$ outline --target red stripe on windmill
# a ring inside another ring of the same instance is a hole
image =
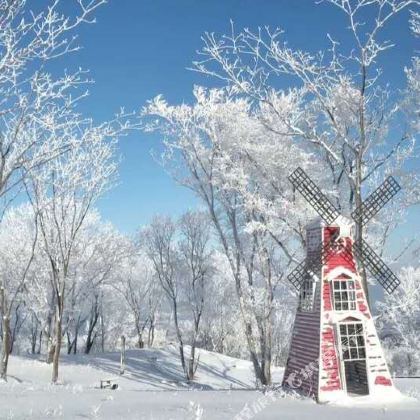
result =
[[[296,314],[290,348],[283,381],[283,385],[315,398],[318,402],[327,402],[349,396],[369,395],[373,397],[396,397],[400,395],[394,387],[377,334],[359,272],[359,268],[366,268],[388,293],[392,293],[400,283],[392,271],[362,238],[355,238],[355,224],[365,225],[401,188],[393,177],[388,177],[351,215],[351,219],[343,216],[301,168],[297,168],[288,178],[294,187],[322,217],[306,227],[306,258],[288,275],[288,279],[299,292],[299,304]]]

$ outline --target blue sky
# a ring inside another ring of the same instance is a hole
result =
[[[286,31],[285,36],[291,46],[312,51],[327,47],[326,33],[334,34],[346,46],[348,42],[343,15],[327,4],[316,5],[314,0],[110,0],[107,5],[97,11],[97,24],[82,27],[79,37],[84,50],[66,59],[66,67],[82,66],[89,69],[96,82],[90,89],[91,95],[81,106],[84,111],[100,121],[108,118],[123,105],[128,110],[139,110],[147,100],[161,93],[172,103],[190,102],[193,84],[211,86],[214,81],[185,69],[190,65],[202,43],[200,38],[205,31],[221,34],[230,30],[230,18],[234,21],[236,29],[269,25],[273,27],[279,26]],[[132,233],[140,226],[148,222],[155,213],[166,214],[177,214],[198,204],[190,191],[176,185],[151,156],[152,148],[157,154],[161,149],[160,138],[142,133],[135,133],[121,140],[120,151],[122,157],[119,184],[100,201],[99,208],[105,219],[109,220],[124,232]],[[400,65],[408,65],[416,42],[407,29],[407,15],[395,19],[386,36],[398,42],[398,46],[388,53],[384,62],[387,80],[396,88],[401,86],[404,80]]]

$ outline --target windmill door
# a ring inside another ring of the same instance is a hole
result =
[[[349,394],[366,395],[369,393],[367,377],[366,352],[363,324],[359,322],[345,322],[340,324],[340,340],[342,356],[341,358],[343,362],[342,365],[344,371],[342,376],[345,380],[347,392]]]

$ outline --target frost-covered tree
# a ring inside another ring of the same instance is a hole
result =
[[[405,92],[406,97],[405,102],[405,111],[406,111],[410,122],[416,132],[419,132],[420,126],[420,62],[419,51],[416,51],[416,55],[412,59],[412,66],[405,69],[407,80],[407,88]],[[416,12],[412,12],[412,17],[410,22],[413,35],[417,38],[420,38],[420,13]]]
[[[399,275],[401,283],[395,292],[391,295],[386,295],[384,302],[380,302],[378,305],[381,323],[384,329],[383,334],[391,336],[394,343],[392,350],[399,359],[404,358],[403,366],[398,367],[405,370],[405,373],[412,376],[416,374],[420,371],[420,290],[419,286],[420,278],[420,268],[408,267],[402,269]]]
[[[212,256],[214,271],[211,281],[207,285],[207,304],[204,309],[201,333],[200,346],[208,350],[240,358],[247,358],[248,354],[245,336],[237,297],[235,291],[235,285],[233,277],[230,270],[229,264],[224,254],[215,249]]]
[[[64,330],[67,337],[67,351],[76,353],[79,336],[84,335],[86,339],[84,352],[89,353],[99,334],[100,328],[102,299],[104,286],[110,284],[114,281],[114,276],[118,273],[123,260],[126,256],[130,242],[126,237],[118,232],[111,224],[102,221],[98,212],[94,210],[89,212],[73,246],[72,260],[68,271],[69,285],[66,292],[68,303],[65,311]]]
[[[161,96],[151,101],[143,111],[147,119],[146,130],[157,130],[164,135],[166,148],[163,160],[178,181],[194,191],[206,205],[221,246],[228,260],[234,278],[251,359],[258,379],[263,384],[270,384],[270,375],[274,298],[277,285],[305,245],[304,225],[311,214],[303,201],[292,192],[286,177],[298,166],[310,170],[312,177],[321,184],[340,210],[347,215],[362,202],[362,195],[382,181],[385,175],[397,174],[405,189],[396,206],[397,213],[387,212],[373,222],[369,232],[364,231],[361,220],[356,221],[358,237],[375,236],[381,253],[385,250],[391,232],[399,223],[407,207],[418,201],[418,173],[409,170],[409,161],[415,154],[416,120],[401,124],[414,108],[406,92],[400,95],[392,91],[384,79],[379,58],[393,45],[382,38],[383,30],[396,15],[417,4],[415,0],[393,0],[353,1],[329,0],[324,2],[338,8],[347,21],[353,43],[341,44],[330,35],[331,49],[314,53],[294,49],[284,40],[282,30],[260,29],[255,32],[247,29],[239,33],[232,32],[219,38],[212,33],[204,35],[204,46],[192,69],[221,81],[224,87],[215,89],[194,88],[194,105],[169,106]],[[407,70],[408,82],[413,84],[417,77],[412,70]],[[364,289],[368,295],[366,275],[361,264]],[[288,89],[278,88],[284,84],[282,78],[290,84]],[[396,258],[408,249],[410,241]]]
[[[296,310],[296,297],[289,291],[291,290],[285,288],[284,284],[280,284],[276,294],[274,303],[275,305],[273,317],[273,351],[272,349],[273,356],[273,363],[277,366],[285,366],[290,346],[291,335],[293,330],[293,326]]]
[[[12,331],[10,323],[13,315],[18,316],[20,307],[23,303],[25,291],[28,291],[28,281],[31,276],[31,264],[35,255],[37,236],[37,225],[35,222],[34,214],[31,207],[27,205],[15,209],[13,208],[8,210],[0,226],[0,276],[1,280],[0,295],[0,312],[2,319],[2,350],[0,368],[0,376],[2,380],[7,380],[7,372],[9,355],[11,351],[15,337],[16,330]],[[15,325],[19,321],[15,320]]]
[[[171,308],[175,331],[179,347],[180,359],[183,371],[187,380],[193,380],[198,364],[199,357],[196,352],[197,345],[200,337],[201,322],[207,299],[207,286],[211,278],[213,270],[210,245],[210,225],[207,216],[201,212],[186,212],[176,224],[170,217],[155,217],[151,224],[141,231],[141,242],[144,251],[152,263],[154,272]],[[186,343],[190,345],[188,360],[185,348]]]
[[[189,335],[190,349],[186,377],[190,380],[194,379],[199,360],[196,350],[199,338],[203,314],[208,298],[208,286],[213,274],[213,270],[211,254],[212,252],[209,246],[210,238],[210,221],[205,213],[197,211],[195,212],[189,211],[182,215],[179,222],[180,243],[179,241],[180,260],[183,270],[183,288],[184,300],[188,308],[187,315],[192,324]]]
[[[55,62],[67,55],[78,50],[76,31],[81,24],[94,22],[93,13],[105,0],[72,1],[71,14],[65,12],[64,1],[49,1],[38,4],[24,0],[0,0],[0,181],[0,197],[7,202],[16,192],[27,173],[63,152],[69,147],[67,133],[73,131],[85,118],[74,111],[77,103],[85,94],[80,91],[81,86],[87,82],[84,71],[79,69],[74,72],[65,71],[60,72],[53,68]],[[75,95],[75,88],[80,89]]]
[[[141,242],[148,256],[152,262],[155,273],[169,304],[171,308],[175,330],[179,348],[180,360],[184,374],[187,375],[187,368],[185,350],[185,340],[182,333],[180,315],[180,282],[181,278],[179,249],[177,249],[176,230],[176,225],[170,217],[155,216],[152,222],[145,228],[141,232]]]
[[[145,332],[147,328],[147,344],[149,347],[153,345],[157,314],[161,304],[162,296],[161,289],[157,280],[151,260],[147,257],[145,252],[132,244],[126,257],[119,266],[118,271],[115,275],[112,286],[121,293],[126,304],[134,319],[134,325],[137,337],[136,341],[138,348],[143,348],[145,343]]]
[[[193,66],[194,70],[222,81],[241,98],[246,98],[253,104],[257,117],[268,130],[276,134],[280,144],[285,137],[295,144],[301,144],[308,150],[316,153],[324,171],[330,171],[330,188],[336,191],[335,200],[341,211],[348,214],[362,203],[362,193],[370,189],[386,175],[397,174],[404,185],[406,193],[400,204],[400,209],[418,201],[418,174],[406,165],[415,154],[415,138],[418,127],[418,110],[407,113],[405,105],[410,103],[418,108],[415,86],[419,83],[415,60],[413,69],[406,71],[410,87],[401,96],[388,85],[387,69],[382,67],[382,58],[394,44],[386,39],[386,29],[396,16],[418,6],[418,0],[325,0],[319,7],[333,6],[341,12],[350,35],[350,43],[341,41],[333,35],[328,35],[330,47],[327,51],[311,52],[294,49],[291,42],[287,42],[281,29],[261,28],[255,31],[248,29],[236,33],[232,25],[232,33],[218,37],[212,33],[206,34],[200,56]],[[364,232],[361,220],[356,220],[357,235],[363,238]],[[368,292],[366,277],[361,264],[364,289]],[[402,123],[406,114],[414,118],[406,124]],[[287,90],[280,88],[284,79],[290,85]],[[419,28],[414,13],[414,30]],[[407,101],[407,93],[413,100]]]
[[[78,50],[77,31],[81,24],[94,22],[93,12],[106,0],[75,0],[71,7],[59,0],[45,2],[37,4],[23,0],[0,0],[0,197],[6,206],[23,189],[23,184],[37,186],[34,190],[35,216],[41,211],[43,237],[46,238],[46,205],[53,213],[57,211],[55,204],[40,204],[41,195],[55,197],[64,193],[56,189],[63,172],[63,161],[78,153],[82,153],[80,162],[88,156],[82,150],[81,143],[93,145],[96,140],[113,137],[116,132],[120,133],[133,125],[128,120],[128,115],[119,114],[112,122],[96,126],[76,109],[79,100],[88,94],[82,87],[90,82],[83,69],[60,71],[56,64],[67,55]],[[65,231],[66,238],[58,237],[55,245],[62,246],[61,250],[49,248],[50,263],[57,265],[56,256],[61,253],[61,263],[68,259],[73,233],[78,230],[79,219],[71,219],[69,210],[61,207],[61,216],[70,218],[65,221],[66,226],[58,226],[57,214],[49,219],[49,230],[56,223],[56,230]],[[47,299],[50,305],[62,309],[62,294],[59,290],[62,285],[56,288],[56,295],[52,294]],[[105,148],[99,149],[93,160],[93,172],[97,162],[107,158]],[[41,174],[43,165],[49,165],[48,173],[54,160],[56,168],[47,176]],[[57,381],[58,353],[55,354],[53,382]],[[54,267],[55,281],[59,270],[61,277],[68,268]],[[4,303],[10,301],[10,297],[5,295],[7,290],[3,288]],[[74,165],[73,170],[84,170],[81,166]],[[91,183],[100,184],[100,176]],[[85,203],[81,207],[90,207],[91,203]],[[56,319],[61,323],[62,312]],[[89,166],[91,162],[84,161],[84,165]],[[110,164],[110,172],[115,168]],[[83,183],[82,175],[78,180]]]
[[[286,177],[297,165],[310,166],[310,155],[284,137],[279,139],[263,125],[253,113],[251,103],[247,100],[235,97],[234,92],[228,89],[207,90],[197,87],[194,92],[196,103],[192,105],[170,106],[160,97],[155,98],[144,110],[145,116],[152,117],[147,129],[160,131],[165,137],[166,152],[162,160],[180,183],[193,190],[204,203],[221,247],[227,259],[234,281],[249,351],[258,381],[264,385],[271,383],[272,341],[272,321],[275,289],[290,264],[295,261],[296,245],[305,241],[302,219],[306,214],[295,210],[304,208],[296,201]]]
[[[34,211],[38,215],[40,240],[42,244],[42,251],[46,256],[49,264],[50,274],[48,281],[51,288],[55,311],[54,316],[54,334],[50,349],[51,358],[53,363],[52,382],[56,383],[58,379],[59,356],[61,350],[66,293],[70,280],[69,275],[77,241],[89,211],[95,202],[111,184],[117,170],[117,166],[114,156],[114,141],[108,141],[109,127],[106,125],[102,127],[87,126],[84,132],[74,133],[71,147],[69,151],[31,172],[31,177],[27,184],[27,189]]]

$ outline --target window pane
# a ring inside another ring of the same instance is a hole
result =
[[[299,302],[300,304],[300,309],[303,311],[312,311],[313,307],[313,281],[310,279],[306,279],[302,285]]]
[[[334,289],[337,290],[339,289],[340,282],[336,281],[334,281]]]
[[[349,351],[350,350],[344,350],[343,353],[343,359],[346,360],[350,358]]]
[[[355,348],[351,348],[350,350],[350,354],[352,359],[356,359],[358,358],[357,349]]]
[[[342,306],[342,310],[347,310],[349,309],[348,304],[348,302],[343,302]]]
[[[347,335],[346,334],[346,326],[344,325],[340,325],[340,334],[343,336]]]
[[[349,324],[348,327],[348,333],[349,335],[353,335],[355,332],[355,325],[353,324]]]
[[[365,350],[364,348],[360,348],[359,351],[359,358],[366,358]]]
[[[359,347],[364,347],[364,340],[363,336],[359,336],[361,335],[357,336],[357,343]]]

